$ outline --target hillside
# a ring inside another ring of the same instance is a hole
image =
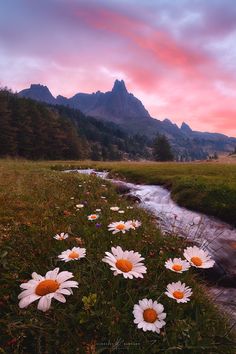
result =
[[[113,86],[112,90],[104,93],[99,91],[90,94],[86,93],[78,93],[69,99],[62,96],[54,97],[46,86],[40,85],[33,85],[28,89],[22,90],[18,95],[22,97],[27,97],[48,103],[63,105],[74,109],[78,109],[87,115],[92,116],[102,121],[114,122],[130,134],[143,134],[152,139],[157,133],[166,135],[170,142],[177,159],[185,160],[194,159],[205,159],[209,155],[216,153],[221,154],[233,151],[236,145],[236,138],[227,137],[225,134],[202,132],[194,131],[184,122],[180,128],[169,119],[159,120],[150,116],[143,103],[132,94],[128,92],[123,80],[120,81],[116,80]]]
[[[7,156],[22,157],[30,159],[77,159],[110,160],[117,160],[125,158],[133,159],[149,157],[150,153],[147,148],[147,138],[139,136],[130,136],[123,132],[115,123],[101,122],[93,118],[86,117],[80,111],[61,106],[46,105],[39,102],[24,98],[20,98],[6,90],[0,91],[0,156],[3,157]]]

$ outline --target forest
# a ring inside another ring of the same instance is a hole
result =
[[[36,160],[41,159],[48,160],[71,159],[111,160],[134,159],[150,159],[152,155],[152,142],[146,137],[138,134],[131,136],[120,129],[117,124],[99,121],[91,117],[87,117],[79,111],[68,107],[47,105],[30,99],[20,98],[7,89],[1,89],[0,94],[0,157],[18,157]]]

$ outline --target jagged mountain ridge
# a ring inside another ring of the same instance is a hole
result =
[[[100,120],[110,121],[115,123],[131,134],[137,133],[146,135],[152,138],[158,133],[165,134],[168,138],[174,150],[176,155],[182,156],[186,158],[190,157],[195,159],[200,158],[205,158],[208,154],[233,151],[236,144],[236,138],[230,138],[223,134],[215,133],[200,132],[194,131],[184,122],[180,128],[168,119],[160,120],[152,118],[140,100],[136,98],[133,94],[127,91],[124,81],[115,80],[112,90],[104,93],[99,91],[91,94],[85,93],[78,93],[71,98],[67,98],[59,95],[55,98],[46,86],[32,84],[29,89],[22,90],[18,95],[51,104],[56,104],[68,106],[75,109],[78,109],[88,116],[91,116]]]

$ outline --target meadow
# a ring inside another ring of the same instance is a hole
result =
[[[224,221],[236,226],[236,163],[219,163],[215,162],[193,163],[160,163],[138,162],[82,162],[80,163],[71,163],[71,167],[75,166],[86,167],[94,167],[102,170],[105,169],[109,170],[112,176],[124,178],[130,182],[145,184],[162,185],[171,190],[172,198],[180,205],[192,210],[198,211],[210,215],[214,216]],[[56,166],[60,169],[60,165]]]
[[[2,160],[0,164],[0,211],[1,227],[0,238],[1,248],[0,255],[1,269],[0,302],[1,317],[0,322],[0,353],[33,354],[56,353],[60,354],[125,352],[134,353],[185,353],[234,354],[236,349],[235,336],[223,313],[216,306],[211,298],[207,294],[205,284],[192,268],[181,274],[174,273],[164,267],[165,261],[169,258],[181,256],[188,242],[175,236],[164,237],[158,229],[152,216],[117,193],[113,185],[94,176],[63,173],[57,169],[85,166],[87,163],[73,162],[50,162],[44,163],[8,160]],[[220,184],[225,185],[230,189],[235,185],[234,174],[236,167],[217,167],[217,177],[211,165],[207,176],[201,174],[205,167],[198,167],[199,175],[195,167],[178,165],[147,165],[144,170],[140,165],[123,163],[105,164],[97,163],[97,167],[110,169],[113,174],[121,174],[128,179],[146,183],[159,183],[170,185],[176,198],[181,193],[176,190],[178,185],[191,184],[197,188],[205,182],[218,188]],[[19,308],[18,296],[21,291],[20,285],[31,279],[32,271],[42,275],[57,267],[62,271],[72,272],[79,285],[70,296],[66,296],[66,304],[53,300],[48,312],[37,311],[37,301],[23,309]],[[124,249],[137,251],[145,258],[144,263],[148,270],[143,279],[126,279],[119,275],[115,277],[107,264],[102,261],[106,253],[113,247],[120,246]],[[132,313],[134,305],[144,298],[156,300],[162,304],[167,315],[166,324],[159,334],[138,329]],[[178,303],[165,295],[166,285],[179,280],[192,288],[193,294],[189,303]],[[108,229],[108,224],[115,221],[134,219],[142,222],[141,227],[122,233],[112,234]],[[65,250],[74,246],[86,248],[86,257],[66,263],[58,259],[58,255]],[[61,241],[54,240],[54,236],[62,232],[68,233],[69,237]],[[88,216],[95,213],[100,217],[95,221],[88,220]],[[123,215],[111,210],[115,205],[124,211]],[[185,171],[185,177],[181,176],[180,170]],[[81,203],[85,207],[75,208]]]

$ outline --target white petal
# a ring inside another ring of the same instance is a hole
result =
[[[19,307],[21,308],[25,308],[26,307],[33,302],[39,299],[41,297],[35,294],[32,295],[30,295],[21,299],[19,303]]]
[[[48,296],[51,294],[47,294],[49,295],[42,296],[39,301],[37,308],[42,311],[45,312],[50,308],[51,302],[51,296]]]

